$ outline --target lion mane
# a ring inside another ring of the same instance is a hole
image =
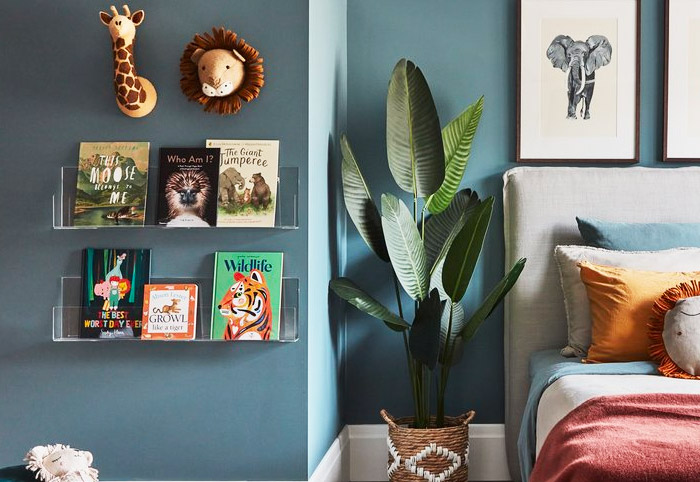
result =
[[[58,444],[50,444],[45,446],[36,446],[29,451],[25,456],[24,461],[27,462],[26,469],[35,472],[35,476],[39,479],[48,482],[60,482],[61,478],[56,476],[46,469],[43,462],[46,457],[56,452],[70,449],[70,445]],[[92,480],[96,482],[98,479],[98,470],[90,466],[86,475]]]
[[[180,69],[182,76],[180,82],[181,90],[188,99],[204,105],[204,110],[208,112],[215,112],[225,116],[237,113],[242,105],[241,99],[249,102],[258,97],[260,90],[264,84],[263,58],[259,56],[259,52],[248,44],[235,33],[222,27],[212,29],[212,34],[196,34],[193,39],[186,47],[180,60]],[[209,97],[202,92],[202,87],[198,75],[198,65],[191,60],[194,51],[199,48],[208,51],[214,49],[236,50],[245,60],[244,65],[245,76],[242,85],[226,97]]]

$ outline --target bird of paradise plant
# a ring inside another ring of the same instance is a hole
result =
[[[402,336],[412,388],[415,428],[427,428],[431,423],[430,399],[434,380],[437,393],[435,426],[443,428],[445,421],[445,395],[451,367],[458,361],[466,343],[472,339],[481,325],[514,285],[525,266],[526,259],[519,260],[468,318],[461,301],[468,287],[483,246],[493,210],[494,198],[480,199],[475,191],[460,188],[483,109],[484,100],[482,96],[442,129],[430,89],[420,69],[409,61],[401,59],[394,68],[388,90],[386,129],[388,166],[397,185],[412,196],[412,210],[397,196],[385,192],[381,197],[381,214],[372,198],[366,181],[346,135],[341,137],[343,195],[347,211],[362,238],[375,254],[390,265],[396,300],[396,313],[371,296],[350,279],[343,277],[330,281],[330,287],[337,295],[365,313],[384,322],[388,327]],[[413,301],[413,321],[409,324],[402,300],[400,285]]]

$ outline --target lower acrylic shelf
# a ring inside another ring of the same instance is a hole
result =
[[[178,342],[225,342],[225,340],[210,340],[210,335],[212,304],[212,280],[207,278],[151,278],[151,283],[158,284],[191,283],[197,284],[199,288],[195,340],[142,340],[138,338],[80,338],[81,295],[82,283],[80,277],[61,277],[61,306],[53,306],[53,340],[57,342],[138,342],[150,343],[159,342],[171,343]],[[299,278],[283,278],[279,330],[279,339],[270,342],[294,342],[298,340]]]

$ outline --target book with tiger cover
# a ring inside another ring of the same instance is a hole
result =
[[[158,223],[170,227],[205,227],[216,226],[218,181],[219,149],[210,149],[209,148],[161,148],[159,152],[159,176]]]
[[[191,340],[195,338],[198,298],[198,286],[194,284],[146,284],[144,292],[144,300],[141,339],[146,340]]]
[[[75,199],[72,224],[76,226],[140,226],[144,224],[146,199],[148,184],[149,142],[80,142]]]
[[[220,148],[219,177],[219,189],[217,197],[217,227],[274,227],[277,200],[279,140],[209,140],[205,141],[208,148]]]
[[[149,283],[151,253],[149,249],[106,249],[86,248],[83,253],[82,296],[80,326],[80,338],[140,338],[141,332],[144,286]]]
[[[283,263],[283,253],[255,252],[217,252],[215,256],[211,334],[211,339],[238,340],[279,340],[280,329]]]

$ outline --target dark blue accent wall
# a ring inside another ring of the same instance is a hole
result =
[[[154,0],[129,2],[132,11],[144,7],[145,19],[137,34],[135,57],[139,73],[155,83],[159,98],[155,112],[142,119],[129,119],[118,111],[113,94],[111,46],[107,28],[100,23],[98,10],[109,10],[109,0],[2,2],[0,18],[1,45],[0,224],[0,466],[19,464],[26,451],[37,444],[62,442],[93,451],[102,480],[307,480],[307,294],[308,46],[308,0]],[[300,167],[299,226],[298,231],[246,230],[53,230],[51,197],[59,183],[61,165],[76,165],[79,141],[142,140],[151,141],[151,165],[156,165],[159,146],[202,146],[206,138],[280,139],[280,165]],[[285,275],[301,278],[300,341],[292,344],[150,343],[54,343],[51,338],[51,309],[58,303],[61,275],[80,276],[80,251],[87,246],[141,247],[153,249],[153,275],[211,277],[214,250],[285,251]],[[227,117],[204,113],[199,105],[188,102],[179,89],[179,58],[193,35],[221,25],[233,29],[260,51],[265,60],[266,84],[259,99],[244,106],[239,116]]]
[[[385,102],[387,85],[394,65],[402,56],[411,59],[422,69],[430,84],[443,125],[481,95],[485,94],[485,109],[467,170],[464,187],[474,187],[482,197],[494,195],[497,201],[485,248],[464,303],[470,313],[503,274],[502,173],[515,165],[516,0],[349,0],[348,7],[348,134],[376,199],[382,192],[396,189],[386,164],[385,145]],[[401,336],[350,308],[347,321],[347,384],[345,392],[346,423],[380,423],[378,412],[383,407],[396,415],[408,415],[413,410]],[[503,352],[503,315],[499,307],[467,348],[463,361],[452,371],[448,393],[447,413],[456,414],[475,408],[478,423],[503,423],[504,405]],[[663,35],[663,1],[642,0],[641,111],[641,164],[660,166],[662,133],[663,77],[664,40]],[[347,274],[376,296],[395,306],[389,269],[369,252],[354,228],[349,228],[347,239]]]

